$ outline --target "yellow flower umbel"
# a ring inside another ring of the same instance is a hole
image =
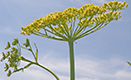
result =
[[[66,41],[69,43],[70,59],[70,80],[75,80],[75,76],[74,59],[74,54],[73,43],[74,41],[92,33],[102,28],[112,21],[114,20],[118,20],[121,16],[121,14],[120,10],[122,10],[128,7],[129,6],[125,1],[122,3],[121,3],[117,1],[110,1],[112,2],[104,3],[103,6],[99,6],[91,4],[86,4],[84,5],[80,8],[79,9],[74,7],[70,7],[64,10],[65,11],[58,12],[54,12],[47,15],[45,17],[34,20],[33,22],[25,27],[21,27],[22,31],[21,34],[28,34],[26,35],[34,34],[43,37],[57,40]]]
[[[52,39],[60,40],[64,41],[68,41],[70,39],[68,38],[73,38],[73,42],[74,41],[91,33],[96,31],[100,29],[106,25],[110,22],[114,20],[118,20],[121,16],[120,13],[122,12],[118,11],[127,8],[128,6],[125,1],[122,3],[121,3],[117,1],[110,1],[112,2],[104,3],[103,6],[99,6],[91,4],[88,4],[84,5],[79,9],[74,7],[70,7],[64,10],[65,11],[58,12],[54,12],[49,14],[42,18],[36,19],[30,24],[25,27],[22,26],[21,28],[22,30],[21,34],[26,34],[28,35],[33,34],[44,37]],[[48,35],[49,34],[51,35]]]

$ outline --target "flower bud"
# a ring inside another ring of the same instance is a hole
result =
[[[6,72],[9,68],[9,66],[6,62],[5,64],[5,67],[4,68]]]
[[[12,45],[17,45],[19,43],[17,38],[16,37],[12,43]]]
[[[126,3],[126,1],[123,1],[124,6]]]
[[[11,74],[11,70],[9,70],[7,74],[8,78]]]
[[[71,27],[72,26],[68,27],[68,30],[72,29],[71,28]]]
[[[6,59],[6,57],[3,51],[2,54],[3,56],[0,61],[2,61]]]
[[[28,38],[26,38],[26,42],[29,47],[30,45],[30,43]]]
[[[6,58],[5,54],[3,53],[5,52],[2,52],[3,58]]]
[[[31,46],[30,45],[30,43],[28,38],[26,38],[26,43],[24,43],[22,44],[26,46],[25,47]]]
[[[21,34],[25,35],[25,32],[23,31],[19,34]]]
[[[6,54],[6,59],[10,54],[9,50]]]
[[[125,6],[126,9],[129,5],[130,4],[126,4],[126,8]]]
[[[6,50],[10,48],[10,44],[11,43],[7,42],[7,45],[5,49],[6,49]]]

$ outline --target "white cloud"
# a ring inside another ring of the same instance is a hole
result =
[[[80,56],[76,56],[76,80],[125,80],[123,79],[130,80],[131,78],[131,69],[126,62],[126,61],[123,60],[118,58],[112,58],[108,60],[94,59],[89,57],[85,58],[84,58]],[[60,77],[60,80],[69,80],[69,60],[67,59],[60,59],[56,57],[52,57],[53,53],[51,53],[44,56],[44,57],[39,60],[39,62],[53,71]],[[24,70],[24,73],[17,73],[11,76],[13,77],[18,76],[22,78],[23,76],[25,79],[38,80],[55,80],[55,78],[48,72],[39,67],[32,65],[34,66],[29,67],[28,69]],[[22,63],[22,66],[26,64],[27,63]]]
[[[37,70],[33,69],[27,69],[24,74],[25,77],[29,76],[27,77],[34,77],[30,80],[34,79],[32,80],[45,80],[43,79],[48,80],[48,79],[51,80],[54,78],[48,74],[43,71],[45,70],[39,70],[35,69]]]
[[[123,70],[116,72],[115,76],[119,77],[123,77],[127,78],[127,77],[131,78],[131,73],[129,72],[124,71],[126,70]]]
[[[127,66],[128,66],[126,62],[120,59],[113,59],[113,58],[109,60],[91,60],[79,58],[77,56],[76,65],[76,80],[102,80],[107,79],[107,78],[112,80],[116,80],[120,77],[122,78],[118,80],[122,80],[122,79],[126,78],[126,80],[130,80],[131,78],[131,71],[128,72],[127,70],[128,70]],[[69,79],[69,64],[68,60],[60,60],[57,58],[52,58],[45,56],[47,57],[42,57],[44,58],[40,60],[41,63],[45,65],[58,74],[59,77],[60,75],[61,80],[65,80]],[[44,71],[40,70],[40,71],[31,70],[27,70],[29,71],[28,74],[32,75],[32,78],[34,74],[39,73],[45,75],[45,79],[49,79],[49,75],[45,74]],[[38,77],[36,76],[34,76],[34,77]],[[43,77],[42,75],[41,78]],[[32,72],[33,71],[35,72]],[[39,76],[40,78],[40,75]]]

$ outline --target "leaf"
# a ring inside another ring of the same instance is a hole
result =
[[[127,62],[131,67],[131,63],[127,61]]]

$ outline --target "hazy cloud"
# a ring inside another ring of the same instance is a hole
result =
[[[126,78],[126,80],[130,80],[131,76],[129,75],[131,75],[131,71],[127,71],[130,69],[127,66],[126,62],[118,58],[119,59],[112,59],[114,58],[107,60],[103,60],[95,59],[96,60],[91,59],[93,60],[89,59],[91,60],[86,59],[82,59],[82,57],[77,57],[76,64],[76,80],[103,80],[107,79],[108,80],[108,79],[115,80],[124,80],[122,79]],[[48,68],[52,70],[58,74],[59,77],[60,75],[61,80],[65,80],[69,79],[69,64],[68,60],[62,59],[64,60],[60,60],[56,58],[52,58],[51,56],[51,58],[46,56],[46,59],[44,56],[43,59],[40,59],[40,62],[42,62],[42,64],[47,66]],[[24,75],[29,75],[31,77],[35,78],[39,78],[39,80],[44,79],[50,79],[50,80],[54,78],[49,74],[44,72],[44,70],[39,69],[35,69],[31,68],[33,69],[28,69],[26,70]],[[36,67],[35,65],[34,67]],[[37,75],[38,74],[40,75]],[[44,75],[46,76],[43,76]]]
[[[124,80],[122,79],[130,80],[131,78],[131,69],[125,61],[121,59],[117,58],[113,58],[106,60],[102,60],[94,58],[88,58],[90,57],[84,58],[81,56],[76,56],[76,80],[108,80]],[[52,53],[48,53],[50,54],[47,54],[41,58],[40,57],[39,62],[53,71],[59,76],[61,80],[68,80],[69,78],[69,63],[68,59],[60,59],[56,57],[52,57],[50,56],[54,54]],[[19,75],[20,76],[25,78],[25,80],[31,79],[32,80],[37,80],[35,79],[42,80],[53,80],[54,78],[50,73],[44,70],[39,67],[33,65],[24,71],[24,73],[22,73],[20,72],[13,75],[10,77],[14,76],[14,77]],[[26,65],[28,63],[22,62],[22,66]],[[0,74],[3,74],[2,71]],[[6,74],[5,72],[4,76]],[[11,78],[10,80],[12,80]]]

